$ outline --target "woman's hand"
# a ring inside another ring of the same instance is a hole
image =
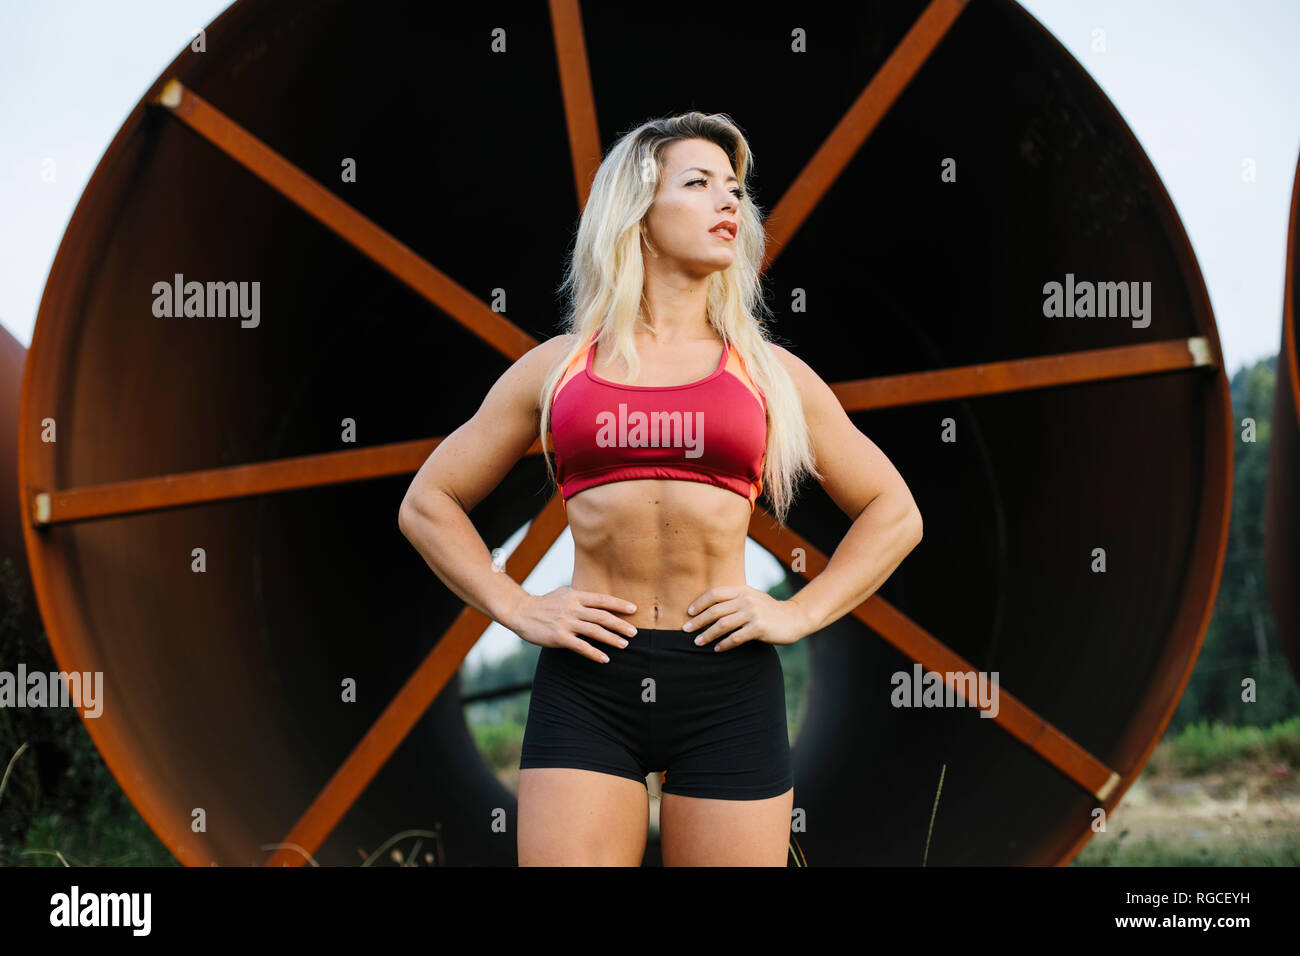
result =
[[[625,637],[636,635],[636,628],[610,612],[631,613],[637,609],[634,604],[605,593],[574,590],[571,586],[564,586],[544,595],[524,595],[501,622],[525,641],[544,647],[566,648],[597,661],[608,662],[608,656],[579,637],[579,635],[619,647],[626,647]]]
[[[792,644],[811,632],[812,628],[804,608],[792,600],[778,600],[765,592],[746,586],[724,586],[711,589],[695,600],[686,612],[692,616],[682,628],[689,632],[699,632],[695,642],[704,645],[726,634],[714,647],[714,651],[726,651],[752,639],[774,644]]]

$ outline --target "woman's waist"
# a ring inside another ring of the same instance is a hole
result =
[[[720,662],[709,667],[723,666],[722,661],[729,661],[728,666],[775,651],[774,645],[758,640],[746,641],[725,651],[718,652],[715,648],[721,637],[704,645],[695,645],[696,631],[684,631],[679,628],[638,628],[636,636],[628,638],[627,648],[612,647],[581,633],[578,637],[609,656],[610,663],[598,663],[568,648],[543,647],[542,659],[602,675],[618,674],[629,667],[635,670],[653,661],[694,659],[697,655],[702,658]]]
[[[587,569],[579,559],[576,563],[571,585],[575,590],[604,594],[636,605],[635,612],[610,612],[639,629],[643,628],[679,631],[686,622],[697,616],[688,613],[688,608],[710,593],[722,589],[737,587],[736,580],[743,581],[743,568],[710,574],[645,574],[639,569],[630,569],[622,573],[619,565],[613,562],[597,564]]]

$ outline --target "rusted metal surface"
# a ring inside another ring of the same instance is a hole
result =
[[[1104,803],[1120,780],[1119,775],[1009,693],[1001,690],[999,710],[991,719],[1099,801]],[[920,663],[926,670],[945,675],[970,672],[979,669],[970,661],[964,660],[876,593],[851,613],[909,659]],[[809,542],[772,521],[769,516],[756,511],[749,536],[775,554],[789,554],[798,549],[806,556],[806,567],[800,574],[809,580],[826,567],[829,558]],[[953,686],[964,700],[959,682],[945,679],[945,686]]]
[[[513,29],[513,58],[488,61],[457,42],[430,59],[426,38],[490,36],[480,11],[397,4],[239,2],[208,28],[208,54],[178,57],[124,123],[78,205],[46,286],[23,392],[19,467],[35,586],[60,666],[104,670],[106,707],[89,731],[143,816],[184,863],[350,863],[400,830],[440,825],[448,863],[509,864],[514,848],[483,824],[485,808],[512,805],[466,730],[454,675],[487,621],[439,583],[394,527],[398,501],[427,450],[472,414],[501,370],[554,329],[552,292],[599,148],[644,111],[625,69],[628,32],[617,11],[556,1]],[[796,803],[818,822],[799,843],[809,865],[864,862],[916,865],[941,765],[948,767],[930,863],[1066,863],[1090,836],[1094,807],[1112,808],[1144,764],[1177,703],[1199,648],[1223,562],[1231,468],[1230,417],[1214,319],[1189,244],[1155,172],[1114,110],[1063,49],[1014,4],[934,0],[812,21],[825,51],[795,68],[777,59],[726,105],[765,158],[762,200],[776,199],[768,276],[779,309],[797,288],[813,305],[782,320],[780,332],[903,472],[925,515],[927,538],[875,597],[808,641],[813,663],[808,713],[796,745]],[[490,547],[532,522],[506,570],[521,581],[563,531],[563,510],[545,492],[537,444],[470,515]],[[934,670],[998,670],[1003,691],[999,716],[892,708],[889,676],[917,661]],[[810,484],[783,530],[757,509],[749,533],[804,579],[820,570],[848,525],[827,495]],[[1042,285],[1070,273],[1094,281],[1151,280],[1157,304],[1144,327],[1118,318],[1046,318]],[[174,277],[263,283],[262,321],[155,315],[149,290]],[[648,19],[632,34],[647,50],[690,43],[675,25]],[[59,444],[41,444],[35,424],[46,414],[60,420]],[[194,806],[221,824],[192,832]],[[338,182],[343,158],[357,161],[356,182]],[[956,181],[939,180],[944,158],[956,160]],[[364,69],[339,75],[340,52]],[[554,44],[520,43],[555,28]],[[396,38],[381,23],[411,24]]]
[[[1150,374],[1211,364],[1209,344],[1202,336],[1186,340],[1091,350],[1077,353],[945,369],[926,373],[913,373],[836,383],[833,389],[845,410],[855,411],[979,396]]]
[[[0,325],[0,441],[6,453],[0,478],[0,501],[5,509],[0,515],[0,560],[11,560],[17,599],[22,602],[23,610],[15,625],[26,631],[38,622],[35,596],[31,591],[27,558],[23,540],[21,505],[17,482],[17,464],[14,454],[17,444],[19,407],[24,365],[27,351],[4,327]]]
[[[28,502],[31,521],[38,524],[52,524],[128,514],[343,483],[396,475],[410,475],[426,460],[442,439],[422,439],[414,441],[244,465],[41,493]],[[529,453],[540,454],[539,441]]]
[[[820,145],[796,178],[785,190],[780,201],[771,211],[766,223],[768,243],[765,253],[764,270],[770,269],[791,238],[819,205],[882,119],[886,116],[904,90],[951,29],[966,6],[966,0],[934,0],[928,3],[831,132]]]
[[[579,5],[575,0],[550,0],[549,4],[559,80],[561,90],[578,207],[585,208],[591,184],[603,158],[587,51]]]
[[[1300,361],[1297,357],[1297,317],[1300,313],[1300,287],[1296,282],[1297,247],[1300,243],[1300,164],[1298,160],[1290,208],[1285,271],[1282,341],[1278,358],[1270,444],[1269,479],[1265,503],[1264,536],[1265,561],[1269,592],[1280,642],[1294,675],[1300,680],[1300,494],[1300,405]]]
[[[247,169],[428,300],[510,358],[518,358],[539,342],[506,320],[440,270],[436,269],[405,245],[308,176],[173,78],[153,100]]]
[[[40,525],[156,510],[415,472],[442,439],[434,438],[262,463],[42,493],[30,501],[31,520]],[[1100,380],[1190,368],[1208,363],[1209,345],[1201,338],[1095,350],[1072,354],[836,383],[831,388],[846,410],[857,411]],[[539,440],[527,449],[526,456],[542,453]]]
[[[466,654],[491,621],[472,608],[466,607],[381,715],[284,840],[285,844],[317,848],[338,824],[448,682],[452,681]],[[555,495],[535,519],[505,565],[505,572],[520,581],[528,575],[563,531],[566,524],[559,496]],[[299,864],[292,851],[279,850],[269,863]]]

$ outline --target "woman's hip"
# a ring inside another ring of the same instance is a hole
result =
[[[624,649],[589,639],[609,656],[609,663],[595,661],[565,647],[544,647],[539,655],[533,692],[554,692],[570,698],[586,698],[594,704],[624,708],[656,703],[670,707],[709,708],[747,706],[772,706],[779,697],[783,707],[784,677],[775,645],[751,640],[724,651],[715,651],[716,641],[703,646],[694,645],[690,632],[640,629]]]

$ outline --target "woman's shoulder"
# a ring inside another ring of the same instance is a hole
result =
[[[792,351],[774,342],[764,340],[765,344],[787,372],[800,395],[806,399],[810,395],[816,395],[830,392],[829,387],[812,367]]]
[[[788,349],[770,340],[764,340],[764,344],[768,349],[781,363],[788,373],[797,381],[809,374],[815,374],[805,362]]]
[[[530,387],[539,388],[556,365],[566,357],[577,343],[578,336],[572,333],[560,333],[540,342],[519,359],[516,365],[521,375],[526,376]]]
[[[575,343],[577,338],[573,333],[560,333],[540,342],[528,351],[523,358],[528,360],[530,364],[542,366],[550,364],[557,360],[569,351]]]
[[[557,358],[571,350],[579,338],[575,333],[563,332],[552,336],[539,343],[533,350],[538,356],[550,359]]]
[[[548,371],[572,352],[580,339],[576,333],[566,332],[555,335],[541,343],[536,349],[539,358]]]
[[[515,383],[515,387],[519,387],[530,391],[539,388],[551,369],[571,348],[575,337],[570,334],[559,334],[536,344],[517,359],[502,375],[502,379]]]

